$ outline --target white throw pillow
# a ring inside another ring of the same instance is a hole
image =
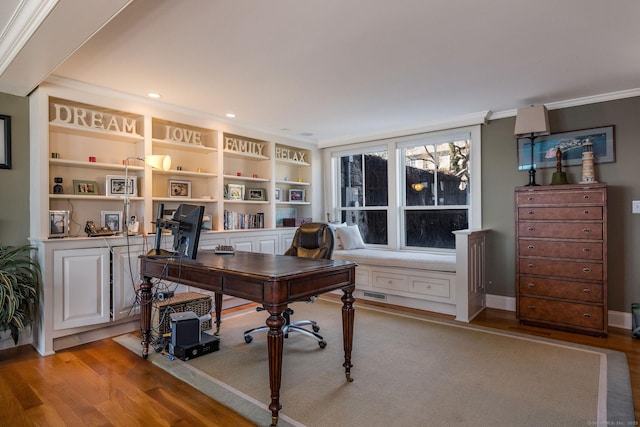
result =
[[[366,247],[364,242],[361,236],[357,225],[350,225],[352,226],[340,227],[336,228],[336,233],[342,245],[344,250],[361,249]]]
[[[334,235],[334,249],[339,250],[344,249],[342,242],[336,231],[338,227],[339,228],[348,226],[347,225],[346,221],[342,223],[330,223],[328,224],[329,226],[332,230]]]

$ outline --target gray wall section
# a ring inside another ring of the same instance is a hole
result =
[[[553,133],[610,125],[615,125],[616,163],[596,165],[596,180],[608,183],[609,246],[609,310],[629,312],[631,303],[640,301],[640,215],[631,215],[631,200],[640,200],[640,97],[549,111],[550,125]],[[514,131],[515,117],[492,121],[482,128],[483,151],[482,160],[483,226],[492,230],[488,243],[487,268],[488,293],[498,295],[515,297],[514,187],[528,183],[527,171],[516,171],[517,161]],[[12,170],[0,170],[0,200],[2,204],[0,211],[0,245],[14,245],[28,243],[29,223],[29,116],[28,99],[0,93],[0,113],[12,116]],[[570,183],[578,183],[581,175],[581,166],[574,166],[566,169]],[[538,170],[537,183],[548,184],[555,168]]]
[[[640,97],[549,111],[549,118],[552,133],[569,131],[611,125],[615,125],[616,162],[595,165],[596,179],[608,184],[608,281],[609,285],[608,304],[610,310],[629,312],[631,303],[640,301],[640,215],[631,214],[631,200],[640,200],[639,174],[640,170]],[[515,117],[491,121],[482,130],[482,168],[483,226],[493,230],[488,244],[487,263],[488,293],[515,297],[515,242],[514,187],[528,184],[528,173],[516,171],[517,158],[514,134]],[[549,184],[555,168],[537,170],[536,180],[540,184]],[[565,169],[570,183],[578,183],[581,177],[582,166],[573,166]]]
[[[21,97],[0,93],[0,114],[11,116],[11,157],[12,169],[0,169],[0,246],[28,244],[29,230],[29,100],[25,97]]]

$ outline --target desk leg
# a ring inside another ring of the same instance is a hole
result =
[[[268,406],[272,413],[272,422],[271,426],[276,426],[278,419],[278,413],[282,406],[279,401],[280,393],[282,370],[283,348],[283,337],[282,326],[286,323],[282,314],[286,307],[277,306],[279,307],[267,308],[271,316],[266,321],[266,325],[270,328],[267,337],[268,350],[269,372],[271,395],[271,404]]]
[[[152,285],[150,277],[144,277],[143,282],[140,286],[139,294],[140,296],[140,304],[141,310],[140,327],[142,339],[141,343],[142,347],[142,357],[147,360],[150,340],[151,313],[152,311]]]
[[[344,294],[341,298],[343,305],[342,311],[343,333],[343,344],[345,357],[345,361],[343,365],[345,369],[345,373],[347,382],[352,382],[354,378],[351,378],[350,370],[353,366],[351,363],[351,357],[353,341],[354,319],[355,310],[353,306],[355,299],[353,296],[354,286],[342,289]]]
[[[215,336],[219,335],[221,320],[222,302],[223,294],[219,293],[215,292],[217,293],[214,293],[215,315],[216,319],[215,318],[216,329]]]

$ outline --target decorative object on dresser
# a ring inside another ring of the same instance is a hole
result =
[[[607,186],[601,182],[594,184],[531,187],[527,186],[515,188],[516,243],[517,315],[521,322],[594,335],[607,335]]]
[[[535,175],[536,173],[534,159],[534,151],[535,139],[539,136],[549,135],[549,127],[548,112],[544,105],[532,106],[519,109],[518,108],[514,133],[517,137],[530,139],[530,158],[529,181],[528,186],[536,186]]]
[[[580,184],[597,183],[595,179],[595,175],[593,163],[594,162],[593,145],[589,137],[582,145],[582,175],[581,179]]]
[[[556,147],[556,155],[555,153],[556,161],[556,172],[553,174],[551,184],[554,185],[561,185],[568,184],[566,173],[562,171],[562,152],[560,147]]]

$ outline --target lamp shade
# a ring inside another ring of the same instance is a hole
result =
[[[147,155],[144,162],[153,168],[158,169],[165,171],[169,171],[171,164],[171,157],[167,155]]]
[[[537,136],[548,135],[550,132],[547,108],[543,105],[539,105],[518,109],[517,114],[514,134],[517,136],[524,135],[532,135]]]

